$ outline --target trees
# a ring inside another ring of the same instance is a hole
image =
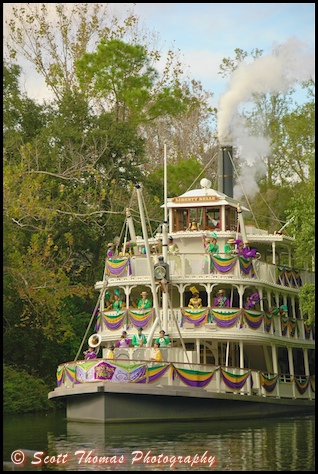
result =
[[[134,185],[146,179],[145,139],[147,126],[161,119],[170,120],[189,107],[191,93],[184,94],[177,79],[179,72],[174,70],[175,78],[172,82],[169,68],[159,77],[153,65],[161,57],[143,45],[126,43],[120,39],[134,29],[134,17],[127,17],[123,26],[113,17],[110,22],[112,28],[105,26],[105,18],[99,19],[101,4],[72,10],[78,22],[76,33],[65,6],[58,4],[50,23],[48,19],[48,5],[43,3],[39,10],[36,4],[13,9],[14,16],[10,23],[11,41],[9,48],[12,58],[19,52],[32,62],[43,75],[55,98],[48,103],[38,105],[20,93],[18,84],[20,69],[9,63],[5,63],[7,98],[4,109],[4,191],[5,259],[4,264],[5,284],[4,307],[5,359],[14,364],[23,364],[43,373],[44,377],[54,377],[55,366],[62,360],[75,356],[80,339],[88,322],[94,298],[92,285],[103,275],[103,263],[107,244],[122,225],[126,207]],[[11,353],[12,342],[23,339],[23,352]],[[37,359],[34,345],[41,348],[41,360]],[[170,51],[168,65],[173,65],[174,55]],[[92,39],[97,33],[96,52]]]

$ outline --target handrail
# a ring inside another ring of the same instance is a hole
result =
[[[174,278],[195,278],[204,274],[207,280],[212,280],[216,277],[224,276],[228,279],[241,279],[243,270],[245,278],[250,278],[255,281],[261,280],[267,283],[289,288],[292,289],[299,289],[303,283],[307,283],[314,282],[315,273],[307,271],[266,262],[253,258],[244,260],[237,255],[225,257],[222,253],[218,257],[200,253],[184,253],[180,252],[175,255],[168,255],[167,262],[170,267],[170,276]],[[142,265],[142,262],[146,262],[146,255],[137,255],[132,257],[127,258],[127,265],[129,261],[129,271],[120,273],[109,273],[109,267],[107,273],[110,279],[116,281],[133,277],[145,277],[149,278],[150,274],[147,265]],[[223,263],[229,260],[231,263],[231,269]],[[245,261],[250,261],[250,267],[242,265]]]
[[[80,361],[65,363],[58,366],[57,373],[57,390],[61,387],[73,388],[77,385],[82,385],[96,383],[118,383],[115,370],[120,369],[121,381],[125,383],[151,383],[160,381],[161,386],[165,381],[169,386],[176,387],[186,385],[198,390],[203,390],[207,392],[224,393],[232,392],[239,395],[270,397],[289,399],[305,398],[315,400],[315,378],[311,375],[290,375],[286,381],[286,374],[274,373],[247,368],[242,368],[211,364],[189,364],[185,362],[172,362],[168,361],[156,362],[147,360],[111,360],[102,358],[86,361]],[[88,381],[85,375],[85,369],[91,373]],[[96,366],[96,373],[91,369]],[[76,371],[78,366],[81,372]]]

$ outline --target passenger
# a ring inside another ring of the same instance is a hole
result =
[[[162,240],[160,237],[157,242],[152,248],[156,254],[161,255],[162,255]]]
[[[211,242],[207,247],[207,252],[211,254],[212,255],[218,255],[219,253],[219,247],[217,243],[218,236],[217,235],[214,231],[211,235]]]
[[[84,351],[85,360],[88,360],[93,359],[97,357],[97,355],[93,347],[89,347],[87,351]]]
[[[256,291],[255,293],[248,295],[247,294],[246,300],[244,306],[245,309],[255,309],[256,305],[259,304],[260,300],[259,294]]]
[[[123,303],[121,299],[120,298],[120,291],[117,289],[115,289],[114,292],[114,299],[112,304],[112,308],[118,311],[121,309],[122,309]]]
[[[150,299],[147,298],[148,293],[145,291],[144,290],[141,294],[142,298],[139,300],[138,304],[138,308],[141,309],[147,309],[152,307],[152,303]]]
[[[224,295],[224,290],[221,289],[218,291],[218,295],[214,302],[214,306],[217,307],[230,307],[230,303],[228,298]]]
[[[258,256],[259,256],[258,250],[254,248],[250,249],[249,242],[246,241],[244,244],[241,239],[237,239],[233,242],[236,244],[236,248],[235,253],[242,256],[247,259],[250,258],[254,258]]]
[[[161,362],[163,360],[162,355],[160,348],[160,343],[158,342],[154,342],[154,357],[153,357],[150,359],[157,362]]]
[[[188,304],[188,307],[194,310],[196,310],[201,309],[202,305],[202,300],[199,296],[199,292],[196,288],[196,287],[193,286],[189,288],[193,295],[192,299],[191,297]]]
[[[114,359],[114,349],[115,349],[114,345],[111,345],[108,349],[107,356],[106,354],[106,359]]]
[[[114,243],[110,242],[112,243],[108,243],[107,248],[108,246],[107,254],[107,258],[112,258],[114,256],[115,252],[115,247]]]
[[[114,246],[113,253],[114,251],[114,256],[118,256],[118,253],[120,241],[120,237],[116,234],[113,240]]]
[[[279,314],[279,308],[278,308],[274,306],[273,306],[269,308],[268,312],[271,316],[272,315],[278,316]]]
[[[232,255],[235,254],[235,240],[232,238],[230,238],[227,242],[224,247],[224,253]]]
[[[236,245],[235,253],[239,255],[245,256],[244,255],[244,249],[243,251],[244,246],[243,241],[240,239],[236,239],[234,242]]]
[[[165,331],[163,330],[161,330],[159,334],[159,336],[155,341],[155,342],[160,344],[160,347],[167,347],[170,343],[169,337],[165,336]]]
[[[208,246],[210,243],[210,238],[209,238],[204,234],[203,233],[201,237],[203,245],[205,251],[207,251]]]
[[[179,248],[178,246],[174,241],[173,237],[169,236],[168,241],[168,253],[171,254],[175,254],[179,252]]]
[[[248,295],[246,296],[246,300],[244,304],[244,308],[247,309],[252,309],[254,306],[254,304],[252,300],[251,301],[251,297],[252,296]]]
[[[147,339],[145,335],[142,333],[143,329],[144,328],[140,327],[138,329],[138,334],[134,334],[133,338],[132,339],[132,345],[135,347],[140,346],[140,342],[142,342],[142,345],[147,343]]]
[[[128,348],[130,345],[130,340],[127,336],[127,332],[125,331],[123,331],[121,337],[116,343],[116,347],[124,348]]]
[[[113,309],[112,308],[111,296],[109,292],[110,291],[106,291],[105,294],[105,300],[104,298],[105,304],[105,310]]]
[[[288,309],[287,305],[284,304],[279,307],[279,315],[282,317],[288,317]]]
[[[243,256],[246,258],[255,258],[257,253],[257,249],[253,248],[251,249],[249,245],[249,242],[245,242],[244,244],[243,251]]]

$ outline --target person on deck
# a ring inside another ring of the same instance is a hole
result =
[[[211,235],[211,240],[210,244],[207,245],[207,252],[211,254],[212,255],[218,255],[219,253],[219,246],[217,243],[218,236],[217,235],[214,231]]]
[[[171,254],[175,254],[179,252],[179,248],[178,246],[174,241],[173,237],[169,236],[168,241],[168,253]]]
[[[153,357],[150,359],[157,362],[161,362],[163,360],[161,351],[160,350],[160,343],[158,342],[154,342],[154,357]]]
[[[257,249],[253,248],[252,250],[249,246],[249,242],[242,243],[244,242],[240,239],[237,239],[233,242],[236,244],[236,248],[235,253],[242,256],[246,259],[251,258],[255,258],[258,254]]]
[[[154,252],[159,255],[162,255],[162,240],[160,237],[157,242],[153,247]]]
[[[256,291],[255,293],[248,295],[247,294],[246,300],[244,306],[245,309],[255,309],[256,305],[259,304],[260,300],[259,294]]]
[[[123,331],[121,337],[117,342],[116,340],[116,347],[124,348],[128,348],[130,345],[130,340],[127,336],[127,332],[125,331]]]
[[[138,333],[133,336],[132,341],[132,345],[135,347],[140,346],[140,340],[142,343],[142,345],[147,343],[147,339],[145,335],[142,333],[143,329],[144,328],[140,327],[138,329]]]
[[[202,239],[202,243],[205,251],[207,251],[208,246],[210,243],[210,238],[208,237],[204,234],[202,234],[201,239]]]
[[[106,359],[110,359],[113,360],[114,358],[114,349],[115,349],[114,345],[111,345],[108,349],[107,356],[106,354]]]
[[[236,239],[234,242],[234,243],[236,246],[235,253],[238,255],[244,256],[244,250],[243,252],[244,245],[243,241],[240,239]]]
[[[157,344],[159,341],[160,347],[167,347],[170,343],[170,339],[166,336],[165,335],[165,331],[163,330],[161,330],[159,334],[159,336],[155,341]]]
[[[278,312],[279,312],[279,316],[284,317],[288,317],[288,309],[287,305],[284,304],[280,306]]]
[[[105,294],[104,305],[105,303],[105,310],[109,310],[112,309],[111,295],[110,295],[109,291],[106,291]]]
[[[115,251],[115,247],[114,243],[110,242],[112,243],[108,243],[107,248],[108,246],[107,254],[107,258],[112,258],[114,255]]]
[[[118,311],[122,309],[123,305],[123,303],[120,297],[120,291],[117,289],[115,289],[114,292],[114,299],[112,305],[112,307],[113,309]]]
[[[149,294],[145,291],[144,290],[141,294],[142,298],[139,300],[138,304],[138,308],[141,309],[147,309],[152,307],[152,305],[151,300],[147,297],[148,295]]]
[[[243,254],[244,258],[255,258],[257,253],[258,253],[256,248],[252,248],[252,250],[249,245],[249,242],[245,242],[244,245],[243,250]]]
[[[229,299],[225,296],[224,292],[225,291],[221,289],[218,291],[218,295],[216,298],[214,302],[214,306],[217,307],[230,307],[230,303]]]
[[[192,298],[190,298],[188,305],[189,308],[195,310],[201,309],[202,305],[202,300],[199,296],[199,291],[195,288],[197,287],[192,286],[191,288],[190,286],[190,291],[191,291],[193,295]]]
[[[88,360],[93,359],[97,357],[96,353],[93,347],[89,347],[87,351],[84,351],[85,360]]]
[[[224,253],[231,255],[235,254],[235,240],[232,238],[230,238],[227,242],[224,247]]]

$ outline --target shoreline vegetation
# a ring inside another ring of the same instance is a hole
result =
[[[16,366],[11,366],[3,364],[3,414],[18,414],[50,412],[59,410],[64,406],[63,402],[54,403],[47,398],[47,394],[52,388],[42,379],[37,376],[29,374],[27,371]]]

